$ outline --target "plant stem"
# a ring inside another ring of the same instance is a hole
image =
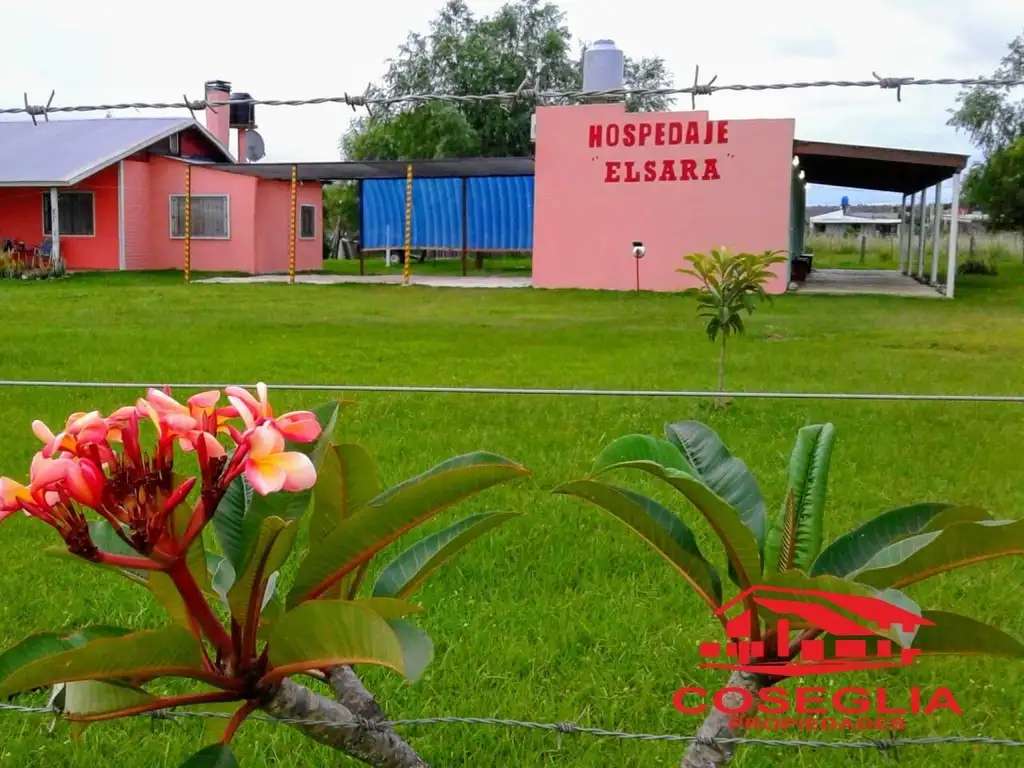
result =
[[[99,562],[108,565],[139,570],[148,570],[152,571],[163,570],[161,565],[147,558],[119,555],[102,552],[99,555]]]
[[[209,605],[188,568],[186,560],[182,557],[178,559],[170,566],[168,573],[184,602],[189,613],[194,616],[204,634],[218,649],[224,659],[235,659],[235,654],[231,638]]]
[[[254,699],[248,701],[234,714],[224,732],[221,742],[224,744],[228,744],[246,717],[259,707],[260,703],[258,699]]]

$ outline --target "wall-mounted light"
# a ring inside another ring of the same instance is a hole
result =
[[[798,175],[799,179],[804,180],[805,178],[805,172],[802,170],[801,170]]]
[[[798,157],[794,155],[793,159],[792,164],[794,168],[799,167],[800,162]]]

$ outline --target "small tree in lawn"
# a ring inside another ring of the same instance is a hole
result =
[[[698,316],[704,320],[706,333],[712,342],[721,339],[717,390],[722,393],[725,387],[725,371],[727,342],[731,335],[745,333],[743,314],[753,314],[757,302],[768,298],[763,285],[774,276],[770,266],[785,261],[784,257],[770,251],[761,254],[745,253],[733,254],[723,247],[708,254],[696,253],[686,257],[692,266],[676,270],[700,280],[701,286],[690,290],[697,294]]]
[[[781,651],[777,628],[749,594],[752,586],[786,591],[788,599],[814,603],[821,594],[877,599],[920,616],[924,620],[914,633],[877,631],[892,643],[925,654],[982,654],[1024,659],[1024,644],[999,629],[966,616],[939,610],[921,609],[902,589],[943,573],[986,560],[1024,553],[1024,519],[995,519],[983,509],[946,503],[920,503],[886,511],[822,547],[827,483],[836,431],[831,424],[809,425],[798,432],[788,466],[788,486],[770,523],[757,479],[708,426],[694,420],[665,426],[665,439],[644,435],[627,435],[611,442],[598,455],[588,477],[556,488],[554,492],[579,497],[611,514],[646,541],[688,582],[726,628],[721,571],[702,552],[693,531],[679,514],[650,497],[605,481],[607,473],[633,470],[658,479],[679,493],[715,534],[726,554],[728,578],[735,584],[751,617],[751,638],[763,642],[763,655],[751,660],[768,669],[784,664],[800,664],[801,643],[820,637],[821,629],[808,627]],[[728,740],[742,733],[733,716],[713,707],[683,759],[680,768],[712,768],[728,763],[736,748]],[[773,675],[734,670],[725,688],[745,690],[755,700],[760,691],[784,679]],[[737,707],[739,694],[729,692],[726,706]]]
[[[229,744],[238,728],[257,709],[288,720],[308,736],[377,767],[424,768],[427,764],[389,726],[359,727],[360,722],[387,718],[350,666],[357,663],[387,667],[414,681],[433,657],[431,639],[407,618],[423,610],[407,599],[435,571],[467,545],[515,514],[506,512],[473,514],[417,542],[381,570],[369,594],[359,594],[371,560],[390,543],[464,498],[527,473],[521,466],[494,454],[479,452],[456,457],[387,490],[382,490],[373,461],[359,445],[331,443],[340,403],[332,402],[311,411],[274,414],[262,384],[257,397],[238,387],[225,388],[230,405],[220,406],[221,392],[203,392],[181,404],[159,389],[105,417],[97,411],[72,414],[58,435],[38,420],[32,428],[45,445],[32,461],[28,485],[0,477],[0,522],[19,512],[54,528],[65,543],[52,552],[84,564],[105,568],[146,588],[167,613],[171,623],[154,631],[102,626],[36,634],[0,654],[0,698],[54,685],[53,703],[78,730],[90,723],[175,707],[219,708],[227,714],[221,729],[206,730],[204,746],[185,766],[236,766]],[[292,554],[301,555],[285,600],[277,594],[278,575]],[[329,683],[337,700],[322,696],[293,680],[299,675]],[[187,476],[175,461],[177,449],[194,454],[198,469]],[[293,548],[301,519],[308,519],[308,544],[303,554]],[[163,686],[168,677],[187,680],[188,692],[169,693]],[[211,528],[219,551],[202,534]]]

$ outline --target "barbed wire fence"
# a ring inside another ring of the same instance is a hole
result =
[[[478,94],[423,93],[394,96],[367,93],[295,99],[234,98],[230,100],[190,99],[184,93],[181,101],[53,105],[55,90],[44,104],[33,104],[25,91],[22,106],[0,108],[0,115],[28,115],[35,124],[40,116],[48,123],[50,115],[73,113],[185,109],[194,116],[197,111],[248,104],[272,107],[292,107],[333,104],[354,109],[443,102],[458,105],[569,102],[649,96],[690,96],[693,110],[698,98],[721,92],[753,92],[837,88],[895,90],[898,103],[902,101],[903,89],[921,86],[944,86],[1008,88],[1024,85],[1024,78],[937,78],[885,77],[873,72],[870,80],[823,80],[744,84],[717,84],[717,75],[701,84],[697,67],[692,85],[684,87],[553,91],[527,87],[527,80],[518,90]],[[982,735],[873,738],[820,740],[737,737],[709,741],[694,735],[636,733],[583,726],[572,722],[539,722],[510,719],[448,716],[379,721],[360,719],[351,724],[332,723],[321,720],[275,718],[257,714],[249,720],[287,725],[376,730],[443,725],[459,725],[531,730],[630,741],[762,746],[766,747],[856,750],[877,750],[890,757],[907,746],[976,745],[1015,748],[1024,747],[1024,741]],[[795,399],[1024,403],[1024,395],[962,395],[935,393],[724,392],[685,390],[631,390],[311,384],[269,385],[276,390],[308,391],[543,396]],[[139,389],[165,384],[134,382],[104,382],[0,379],[0,387]],[[230,718],[230,713],[166,710],[137,715],[152,720]],[[0,713],[61,717],[62,711],[51,706],[29,706],[0,702]],[[168,385],[179,390],[221,388],[224,384],[180,383]]]
[[[77,105],[53,105],[54,90],[45,104],[32,104],[26,91],[22,106],[0,108],[0,114],[26,114],[35,122],[38,116],[48,120],[49,114],[156,109],[186,109],[192,112],[234,105],[256,105],[272,107],[341,104],[352,108],[445,102],[453,104],[469,104],[531,102],[535,103],[627,98],[641,96],[691,96],[691,106],[696,109],[696,96],[710,96],[719,92],[746,92],[838,88],[874,88],[896,91],[897,100],[902,101],[903,88],[942,85],[946,86],[1007,88],[1024,85],[1024,78],[938,78],[884,77],[872,72],[874,79],[854,80],[824,80],[747,84],[717,84],[717,75],[705,83],[698,83],[696,73],[693,85],[682,87],[652,88],[623,88],[586,91],[581,90],[547,91],[523,86],[514,91],[474,94],[424,93],[392,96],[374,95],[369,92],[299,99],[274,99],[238,98],[230,100],[190,99],[184,94],[181,101],[167,102],[130,102]]]
[[[611,730],[583,726],[570,722],[536,722],[511,719],[464,717],[435,717],[393,720],[369,720],[359,717],[355,723],[334,723],[320,719],[277,718],[265,715],[252,715],[249,720],[282,725],[323,727],[341,729],[382,730],[439,725],[462,725],[547,731],[563,735],[582,735],[626,741],[684,743],[698,743],[708,745],[738,745],[791,748],[862,749],[875,749],[892,757],[897,749],[915,746],[962,745],[981,745],[1014,748],[1024,747],[1024,742],[1011,739],[982,736],[936,736],[912,738],[895,737],[853,740],[815,740],[738,737],[722,738],[712,740],[692,735],[672,734],[653,734]],[[131,716],[160,720],[197,718],[202,719],[231,719],[233,713],[174,710],[163,710]],[[25,706],[0,703],[0,711],[24,714],[46,715],[57,718],[63,713],[54,707]]]

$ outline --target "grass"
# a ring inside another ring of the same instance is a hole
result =
[[[619,524],[584,504],[549,493],[555,485],[583,475],[603,443],[631,431],[658,433],[666,421],[698,418],[710,423],[757,474],[772,513],[781,502],[788,453],[797,428],[830,419],[838,428],[825,533],[829,539],[883,510],[925,499],[979,503],[1006,517],[1021,517],[1020,452],[1024,407],[998,404],[738,400],[728,412],[714,412],[701,401],[660,398],[507,397],[366,393],[346,412],[338,435],[368,447],[388,483],[398,482],[456,454],[484,448],[520,461],[534,472],[529,480],[491,491],[435,521],[486,509],[516,509],[527,513],[471,548],[417,594],[436,645],[435,661],[415,687],[372,669],[365,677],[392,717],[455,715],[563,721],[640,732],[692,734],[699,722],[672,709],[671,694],[682,685],[721,686],[723,676],[698,669],[698,642],[718,638],[716,624],[678,575]],[[5,309],[0,356],[4,378],[115,381],[214,381],[676,389],[712,389],[717,349],[704,338],[691,299],[674,295],[407,288],[389,286],[183,285],[179,275],[76,275],[64,281],[0,281],[0,302]],[[731,346],[727,384],[733,389],[871,392],[1021,393],[1024,389],[1024,269],[1007,264],[997,277],[963,277],[955,301],[785,295],[750,319],[747,336]],[[56,539],[48,528],[18,516],[0,527],[5,572],[0,579],[0,648],[35,632],[99,622],[151,628],[167,621],[144,591],[107,573],[43,554]],[[821,683],[835,689],[841,682],[889,689],[890,700],[906,701],[910,686],[950,686],[964,710],[962,715],[910,716],[905,736],[980,734],[1022,739],[1024,669],[1017,660],[937,658],[896,673],[869,673]],[[76,745],[67,726],[36,717],[0,712],[0,766],[177,766],[193,749],[202,723],[133,721],[92,727]],[[432,766],[650,766],[678,764],[682,747],[451,724],[403,730]],[[908,590],[922,605],[969,614],[1024,639],[1024,561],[1009,559],[963,569]],[[59,426],[70,411],[112,408],[135,398],[135,391],[0,387],[0,473],[23,478],[37,445],[28,426],[34,417]],[[351,764],[285,727],[253,722],[240,729],[236,751],[247,768]],[[888,764],[878,751],[784,751],[757,747],[740,750],[736,766],[868,766]],[[915,765],[1013,765],[1018,753],[995,747],[911,747],[901,756]],[[279,392],[274,403],[281,409],[315,405],[327,396]],[[718,560],[708,534],[690,510],[682,512]]]

